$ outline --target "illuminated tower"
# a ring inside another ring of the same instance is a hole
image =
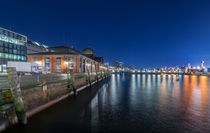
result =
[[[191,69],[191,66],[189,62],[188,64],[188,68]]]
[[[204,62],[202,59],[201,64],[201,69],[205,69]]]

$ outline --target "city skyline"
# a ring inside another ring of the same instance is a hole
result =
[[[210,39],[208,36],[210,32],[210,27],[208,14],[210,13],[209,3],[202,1],[176,1],[172,2],[166,1],[157,2],[153,1],[134,1],[130,2],[122,1],[99,1],[82,1],[72,2],[63,1],[57,2],[43,1],[27,1],[23,0],[18,2],[12,0],[13,4],[9,4],[11,1],[6,1],[2,2],[1,12],[3,12],[1,22],[1,27],[12,30],[27,36],[28,38],[50,46],[63,45],[73,46],[81,50],[87,47],[88,43],[89,42],[97,55],[104,57],[105,61],[111,63],[115,60],[119,60],[131,66],[137,67],[148,67],[181,66],[186,65],[190,62],[194,66],[198,66],[201,60],[205,60],[205,65],[210,67],[210,60],[208,52]]]

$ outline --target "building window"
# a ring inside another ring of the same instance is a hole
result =
[[[68,68],[69,66],[69,72],[71,70],[72,72],[74,68],[73,61],[73,57],[69,57],[68,59],[69,63],[67,64],[69,64]]]
[[[49,57],[45,57],[45,71],[50,71],[50,58]]]
[[[0,52],[3,52],[3,47],[0,47]]]
[[[57,57],[56,60],[56,70],[57,72],[61,72],[61,57]]]
[[[33,62],[37,62],[38,60],[38,58],[37,57],[33,57]]]
[[[13,50],[11,49],[9,49],[9,53],[12,54],[13,52]]]
[[[83,60],[83,72],[85,72],[85,60]]]
[[[4,52],[7,53],[9,52],[9,49],[8,48],[4,48]]]
[[[69,62],[73,62],[73,57],[70,57],[68,58]]]
[[[4,45],[2,41],[0,41],[0,46],[3,46]]]

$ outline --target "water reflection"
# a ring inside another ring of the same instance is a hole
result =
[[[74,100],[68,98],[68,102],[64,102],[51,109],[52,112],[57,112],[56,115],[53,113],[49,113],[51,110],[41,112],[39,116],[35,116],[34,120],[29,125],[38,130],[39,128],[36,123],[40,123],[45,130],[39,130],[39,132],[46,131],[46,129],[52,131],[56,127],[52,125],[63,123],[62,129],[68,129],[71,127],[79,127],[86,132],[105,132],[103,133],[112,132],[163,132],[182,133],[186,132],[201,133],[205,133],[210,131],[210,100],[208,95],[210,95],[209,87],[210,81],[209,77],[203,76],[199,76],[179,75],[178,80],[176,79],[177,75],[169,75],[129,74],[123,73],[125,74],[113,74],[107,82],[98,88],[91,88],[90,90],[86,90]],[[33,130],[25,126],[20,132],[33,132]],[[49,118],[42,121],[42,117]],[[80,132],[77,128],[74,132]],[[16,129],[12,130],[16,132]]]
[[[155,122],[157,125],[149,125],[154,128],[151,130],[166,131],[178,132],[187,131],[191,131],[195,132],[206,131],[210,129],[206,124],[200,124],[200,123],[209,121],[210,117],[208,113],[210,108],[209,104],[208,95],[209,94],[208,87],[209,82],[208,77],[204,76],[196,76],[180,75],[178,82],[176,79],[176,75],[156,75],[136,74],[124,75],[123,76],[117,75],[111,77],[110,88],[103,88],[111,90],[107,95],[111,96],[112,108],[108,107],[104,110],[109,110],[112,116],[111,121],[117,125],[109,127],[106,122],[103,126],[110,129],[116,129],[120,130],[121,126],[116,121],[123,120],[127,121],[120,121],[121,124],[127,124],[135,130],[136,123],[145,125],[150,124]],[[96,116],[100,111],[94,106],[90,109],[95,111],[92,119],[96,120]],[[95,97],[91,102],[91,104],[95,103]],[[133,125],[129,125],[128,122],[132,122]],[[95,123],[101,123],[98,118],[98,122],[93,122]],[[129,85],[124,86],[124,82]],[[95,124],[91,124],[94,128]],[[102,106],[106,105],[104,102]],[[99,114],[100,116],[105,114]],[[103,122],[107,120],[102,120]],[[199,126],[194,126],[197,124]]]

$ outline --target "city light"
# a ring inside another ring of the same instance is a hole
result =
[[[42,63],[43,62],[39,61],[34,62],[38,64],[38,65],[42,65]]]
[[[64,64],[67,65],[70,63],[65,61]]]

